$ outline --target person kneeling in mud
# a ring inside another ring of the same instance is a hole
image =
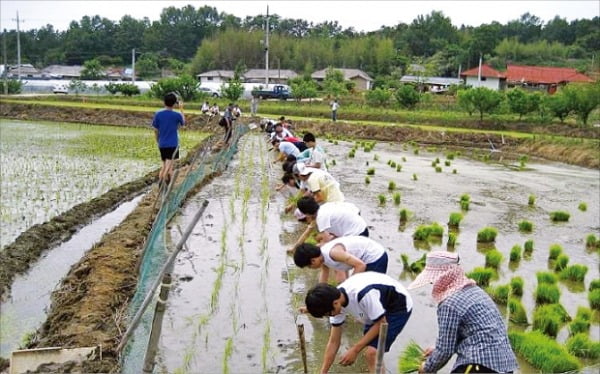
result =
[[[183,112],[183,103],[179,102],[175,93],[169,93],[164,96],[164,102],[165,108],[156,112],[152,122],[162,161],[162,166],[159,175],[159,187],[163,184],[168,184],[173,174],[173,164],[175,160],[179,159],[179,145],[178,128],[185,125],[185,118]],[[177,103],[181,113],[172,110]]]
[[[364,336],[356,342],[344,353],[339,362],[343,366],[351,365],[356,361],[358,354],[366,348],[365,354],[369,372],[375,372],[376,357],[380,325],[385,322],[389,325],[384,350],[388,352],[395,339],[403,329],[411,314],[413,305],[412,299],[407,290],[396,280],[384,274],[370,271],[353,275],[336,287],[325,283],[319,283],[308,291],[305,300],[307,310],[315,318],[329,317],[331,327],[320,373],[327,373],[333,364],[341,343],[342,327],[346,319],[346,314],[350,314],[358,321],[364,325]]]

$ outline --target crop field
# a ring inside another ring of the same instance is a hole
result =
[[[33,225],[42,223],[78,204],[98,196],[115,187],[140,177],[160,166],[160,160],[152,129],[100,126],[60,123],[36,123],[1,119],[0,124],[0,160],[1,164],[0,223],[0,248],[10,243],[22,232]],[[205,136],[194,132],[182,132],[182,153]]]

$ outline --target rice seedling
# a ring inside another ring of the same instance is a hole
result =
[[[527,314],[523,305],[521,301],[517,298],[511,297],[508,301],[509,320],[514,323],[517,324],[527,325],[528,323]]]
[[[371,183],[371,180],[369,176],[365,176],[365,184],[367,184],[367,185]]]
[[[592,341],[589,336],[585,333],[581,333],[571,336],[566,342],[566,347],[569,352],[575,356],[583,358],[595,359],[600,358],[600,342]]]
[[[349,158],[355,158],[355,150],[356,149],[352,148],[348,155]]]
[[[452,174],[457,174],[457,169],[453,169],[452,172]]]
[[[521,298],[523,294],[523,290],[524,282],[523,278],[516,276],[518,277],[512,277],[510,281],[511,295]]]
[[[403,156],[402,159],[403,162],[406,162],[407,161],[406,157]]]
[[[488,287],[490,280],[496,276],[495,270],[491,268],[480,267],[476,267],[470,272],[466,274],[468,278],[474,279],[478,286],[483,287]]]
[[[579,370],[581,365],[578,359],[570,354],[567,349],[552,339],[538,331],[524,332],[513,330],[508,333],[509,339],[512,347],[515,352],[526,359],[531,365],[545,373],[560,373]]]
[[[337,160],[333,159],[331,161],[331,166],[336,166],[336,161]]]
[[[565,254],[560,254],[555,261],[554,266],[554,270],[555,272],[559,272],[566,268],[568,264],[569,260],[569,257]]]
[[[561,305],[554,303],[537,306],[534,311],[533,320],[533,330],[537,330],[547,335],[555,338],[557,336],[558,332],[563,325],[571,319],[568,314]]]
[[[446,160],[444,164],[446,164],[444,165],[448,167],[451,166],[451,162],[447,160]]]
[[[578,307],[576,315],[572,322],[569,325],[569,331],[570,335],[575,335],[581,333],[588,333],[590,329],[591,322],[592,316],[592,311],[588,308],[580,306]]]
[[[438,166],[435,167],[435,172],[437,173],[441,173],[442,171],[442,167]]]
[[[413,172],[412,179],[415,181],[419,180],[418,179],[417,174],[414,174]]]
[[[419,371],[420,366],[425,359],[424,350],[415,342],[412,339],[405,348],[400,354],[399,358],[398,371],[401,373],[410,373]]]
[[[380,194],[376,197],[378,197],[378,201],[380,206],[382,206],[386,204],[387,199],[385,195],[384,194]]]
[[[569,219],[570,218],[570,214],[568,212],[562,211],[555,211],[550,213],[550,219],[554,222],[567,222]]]
[[[600,240],[593,234],[588,234],[586,238],[586,248],[591,249],[596,249],[600,248]]]
[[[338,141],[339,140],[334,140],[334,143],[332,144],[337,145],[339,144]]]
[[[390,162],[390,166],[391,168],[395,168],[397,167],[397,163],[393,161]]]
[[[413,240],[428,240],[433,237],[442,238],[444,230],[439,224],[434,222],[433,224],[429,225],[422,225],[418,226],[413,235]]]
[[[426,256],[424,253],[421,258],[410,264],[409,269],[412,272],[416,274],[419,274],[424,268],[425,266]]]
[[[529,206],[533,206],[535,205],[536,197],[535,195],[529,195],[528,200],[528,204]]]
[[[396,183],[393,181],[389,181],[388,186],[388,190],[390,191],[394,191],[396,188]]]
[[[600,279],[596,279],[592,280],[589,287],[589,291],[594,291],[592,290],[600,289]]]
[[[551,304],[558,303],[560,298],[560,290],[556,284],[542,283],[538,283],[537,287],[534,293],[535,297],[536,304],[540,305],[543,304]]]
[[[229,372],[229,368],[228,363],[231,356],[233,352],[233,338],[229,337],[226,342],[225,349],[223,357],[223,374],[228,374]]]
[[[451,152],[446,155],[447,160],[454,160],[455,156],[455,154]]]
[[[393,201],[395,205],[400,205],[401,201],[401,193],[399,192],[394,192],[393,197]]]
[[[435,168],[437,165],[438,164],[434,161],[432,161],[431,166]]]
[[[369,168],[367,171],[367,175],[374,175],[375,173],[375,168]]]
[[[528,162],[528,157],[527,155],[523,155],[519,157],[520,168],[523,169],[526,165],[527,160]]]
[[[533,229],[533,223],[529,222],[531,221],[524,220],[520,222],[519,223],[518,225],[519,231],[526,232],[531,232]]]
[[[458,228],[464,216],[463,215],[461,212],[452,212],[449,217],[448,226],[456,228]]]
[[[410,266],[409,259],[408,255],[404,254],[401,254],[401,258],[403,266],[403,268],[408,271]]]
[[[462,210],[469,211],[470,197],[468,194],[464,194],[460,196],[460,205]]]
[[[584,202],[580,202],[578,206],[578,209],[583,212],[587,211],[587,204]]]
[[[477,242],[484,243],[490,243],[495,241],[498,232],[496,228],[492,227],[485,227],[485,228],[479,231],[477,235]]]
[[[436,157],[435,162],[437,165],[438,163],[439,165],[440,161],[439,157]]]
[[[537,282],[539,283],[556,284],[557,282],[557,276],[554,274],[549,272],[541,271],[536,273]]]
[[[484,289],[494,301],[499,304],[506,305],[508,301],[510,290],[510,285],[500,285],[498,286],[489,286]]]
[[[419,153],[419,149],[417,148],[415,148],[413,152],[415,154],[413,155],[418,155]]]
[[[450,247],[455,247],[457,240],[457,236],[455,233],[451,232],[450,232],[448,237],[447,246]]]
[[[378,161],[379,160],[379,156],[376,154],[375,154],[373,159],[374,161]]]
[[[532,254],[534,248],[534,244],[533,240],[529,239],[524,244],[524,254],[527,255],[531,255],[531,252]]]
[[[600,311],[600,288],[595,288],[597,289],[590,290],[588,294],[588,298],[589,304],[591,309],[598,311]]]
[[[400,221],[401,222],[405,222],[408,220],[410,213],[410,212],[408,209],[404,208],[399,211]]]
[[[495,249],[492,249],[485,254],[485,267],[490,267],[496,269],[498,269],[499,266],[502,261],[503,257],[502,253]]]
[[[521,252],[522,250],[520,245],[514,245],[511,249],[510,253],[509,258],[511,262],[516,262],[520,261],[521,257]]]
[[[396,172],[401,172],[402,168],[402,165],[398,164],[396,166]]]
[[[563,252],[563,247],[558,244],[552,244],[549,249],[549,259],[552,260],[556,260],[561,253]]]

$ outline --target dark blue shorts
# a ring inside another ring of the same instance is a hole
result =
[[[385,347],[385,352],[388,352],[391,346],[401,331],[402,331],[410,316],[412,311],[404,313],[399,313],[385,314],[388,325],[387,337]],[[378,336],[367,345],[377,349],[378,343]],[[363,332],[363,334],[366,334],[372,325],[365,325]]]
[[[174,160],[179,159],[179,150],[175,147],[165,147],[163,148],[159,148],[161,156],[161,160],[164,161],[168,159],[172,159]]]
[[[369,231],[367,226],[363,232],[358,235],[360,236],[369,237]]]
[[[379,259],[372,263],[366,265],[366,270],[364,271],[373,271],[385,274],[387,272],[388,260],[388,256],[386,252],[384,252],[384,253]]]

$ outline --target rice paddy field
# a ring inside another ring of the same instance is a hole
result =
[[[596,373],[600,358],[579,353],[580,358],[566,359],[560,355],[578,343],[569,337],[579,331],[570,321],[580,321],[586,337],[597,345],[600,338],[599,312],[593,296],[600,283],[598,246],[589,242],[600,235],[600,180],[598,171],[554,163],[529,161],[526,157],[508,164],[489,160],[495,155],[419,147],[415,144],[336,141],[317,140],[326,150],[331,174],[338,179],[347,200],[357,205],[370,226],[370,236],[388,248],[390,259],[388,274],[407,285],[416,277],[420,257],[432,250],[451,250],[460,253],[463,268],[493,296],[511,331],[511,339],[518,348],[521,373],[552,372],[561,366],[543,366],[550,356]],[[163,323],[155,373],[182,373],[301,372],[303,367],[296,325],[305,325],[308,372],[318,372],[329,332],[328,321],[298,314],[305,292],[317,281],[317,271],[297,268],[286,251],[306,226],[282,212],[287,201],[272,189],[282,175],[280,164],[273,165],[262,135],[246,135],[240,142],[240,149],[227,171],[189,200],[170,228],[172,246],[205,198],[211,202],[173,268],[175,283],[170,294]],[[384,360],[388,372],[398,372],[399,355],[412,340],[422,347],[434,346],[437,332],[436,309],[428,287],[411,292],[415,303],[411,319]],[[347,322],[340,352],[362,335],[361,327]],[[333,366],[331,372],[364,372],[367,364],[362,357],[352,367]],[[530,350],[540,341],[538,336],[518,333],[545,330],[548,350]],[[554,220],[557,211],[569,213],[568,220]],[[561,247],[554,260],[550,258],[551,248]],[[441,372],[450,372],[452,360]],[[551,279],[547,288],[545,278]]]
[[[29,122],[0,119],[0,160],[1,164],[0,207],[0,248],[10,244],[19,234],[33,225],[45,222],[76,205],[101,195],[110,189],[136,179],[161,166],[152,128],[134,128],[111,126],[99,126],[67,123]],[[200,133],[182,132],[183,153],[203,137]]]

